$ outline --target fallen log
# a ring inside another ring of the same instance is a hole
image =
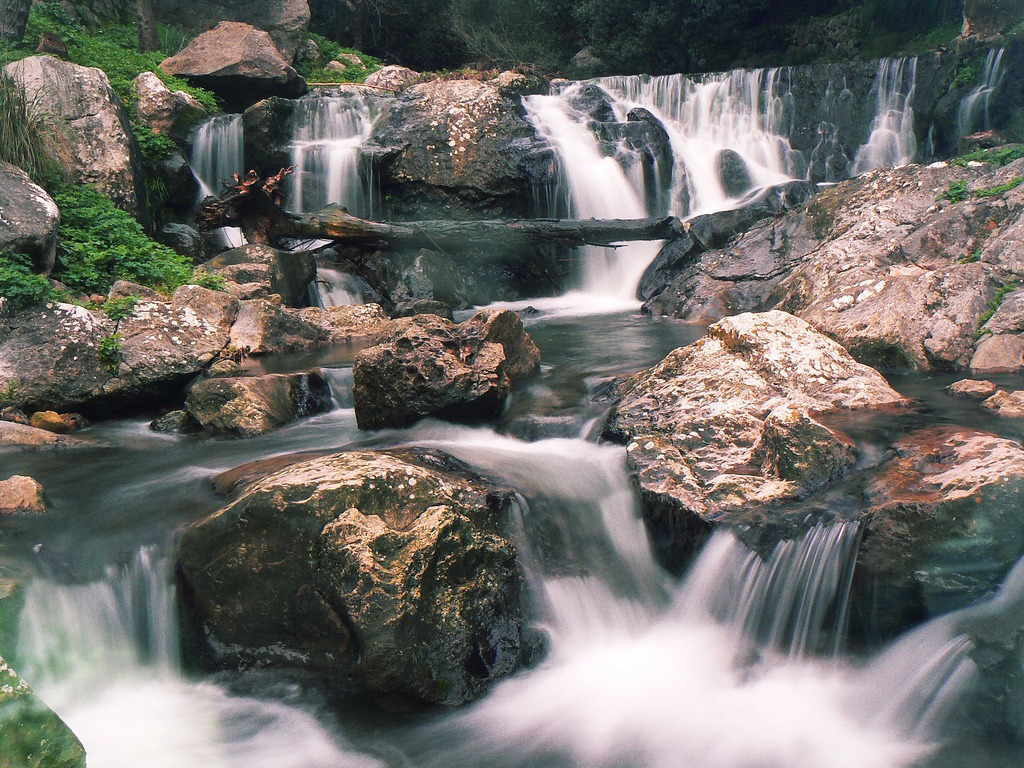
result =
[[[332,205],[314,214],[300,214],[284,210],[280,204],[280,183],[290,170],[285,169],[263,181],[253,172],[243,179],[236,175],[236,185],[225,190],[219,198],[207,198],[199,212],[198,222],[201,229],[213,229],[225,226],[239,226],[249,242],[271,244],[283,238],[332,240],[344,244],[387,244],[399,246],[434,248],[448,251],[493,247],[514,248],[542,243],[556,243],[571,246],[612,246],[620,242],[671,239],[683,234],[684,224],[675,217],[600,220],[528,219],[466,221],[422,221],[391,223],[370,221],[349,214],[344,208]]]

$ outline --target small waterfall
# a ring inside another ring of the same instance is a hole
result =
[[[876,111],[868,141],[857,150],[852,169],[853,176],[876,168],[896,166],[913,162],[917,154],[917,143],[914,131],[914,113],[912,104],[915,95],[918,58],[906,59],[885,58],[880,61],[874,92],[876,103]]]
[[[313,212],[333,203],[346,208],[354,215],[373,218],[373,190],[368,167],[363,169],[359,150],[368,137],[377,114],[375,103],[371,98],[360,95],[347,95],[299,100],[294,120],[294,130],[291,148],[294,171],[288,181],[288,208],[301,212]]]
[[[962,100],[958,114],[959,135],[962,137],[970,135],[977,131],[990,130],[990,105],[992,96],[1002,84],[1005,74],[1002,62],[1005,49],[990,49],[987,55],[981,84],[972,89]]]
[[[214,117],[200,125],[193,146],[191,157],[191,165],[201,184],[201,198],[211,195],[215,196],[219,194],[225,183],[231,181],[235,173],[244,174],[244,153],[242,116],[238,114],[228,114]]]
[[[349,274],[336,269],[317,264],[317,292],[320,306],[325,308],[330,307],[353,305],[364,303],[361,289],[361,282]]]
[[[242,114],[227,114],[213,117],[199,126],[193,146],[190,163],[200,183],[199,202],[208,196],[218,196],[225,184],[233,179],[234,174],[244,174],[244,143]],[[246,241],[238,228],[231,227],[220,230],[221,244],[226,247],[238,247]]]
[[[669,134],[677,160],[672,195],[677,204],[672,213],[679,215],[706,213],[736,207],[752,190],[803,177],[806,171],[802,153],[793,150],[787,137],[792,131],[794,107],[791,85],[792,70],[788,68],[737,70],[694,78],[683,75],[610,77],[595,81],[627,105],[642,106],[658,116]],[[722,176],[723,157],[737,168],[737,157],[750,182],[743,192],[730,191]],[[688,210],[681,204],[687,200]]]

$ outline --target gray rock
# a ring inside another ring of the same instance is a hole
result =
[[[724,191],[727,196],[736,198],[741,196],[753,187],[753,181],[745,161],[740,154],[732,150],[727,149],[720,152],[716,161],[717,172]]]
[[[58,207],[45,191],[33,182],[25,172],[12,165],[0,161],[0,252],[21,253],[31,257],[36,271],[48,274],[55,264],[57,235],[60,219],[60,213]]]
[[[173,295],[171,303],[174,308],[179,310],[190,309],[206,322],[225,334],[229,334],[239,311],[239,303],[226,293],[209,289],[194,285],[186,285],[179,288]]]
[[[183,77],[196,84],[214,91],[230,106],[243,109],[260,99],[269,96],[297,97],[306,92],[305,82],[281,55],[267,32],[241,22],[222,21],[213,29],[198,36],[182,51],[161,63],[161,70]]]
[[[491,487],[444,454],[405,451],[338,453],[292,464],[247,486],[235,502],[183,532],[177,558],[197,632],[210,641],[223,666],[252,665],[296,666],[318,673],[326,682],[350,676],[381,698],[455,705],[477,698],[495,681],[513,672],[520,662],[522,633],[521,582],[515,546],[500,532],[512,493]]]
[[[391,321],[377,332],[371,346],[361,351],[355,360],[353,393],[358,426],[363,430],[407,426],[429,415],[460,421],[490,420],[499,416],[512,386],[535,374],[541,356],[514,311],[480,311],[472,318],[458,325],[432,315],[420,315]]]
[[[277,97],[269,97],[261,100],[246,109],[243,115],[243,129],[245,164],[247,168],[255,169],[264,176],[272,175],[292,164],[290,144],[292,140],[293,126],[292,120],[297,104],[296,100]]]
[[[200,102],[182,90],[171,92],[153,72],[143,72],[134,79],[133,84],[138,95],[136,109],[139,121],[158,134],[165,134],[179,142],[184,141],[195,127],[207,116],[207,112]]]
[[[306,252],[283,252],[265,245],[249,244],[226,251],[201,265],[208,273],[223,276],[226,280],[242,285],[259,285],[265,289],[265,295],[280,294],[285,305],[295,307],[306,306],[309,302],[310,287],[316,275],[316,264],[312,255]]]
[[[168,434],[187,434],[196,432],[201,430],[201,426],[197,424],[185,410],[174,410],[156,419],[150,424],[150,428],[157,432]]]
[[[193,228],[182,224],[170,223],[165,225],[156,233],[156,239],[161,243],[171,248],[176,252],[189,258],[195,263],[200,263],[206,260],[206,247],[205,242],[201,234]]]
[[[357,336],[370,335],[388,319],[378,305],[360,305],[333,307],[326,309],[313,308],[293,309],[283,307],[278,299],[255,299],[241,302],[237,317],[231,329],[231,344],[237,349],[256,355],[305,349],[328,343],[339,343]]]
[[[125,280],[117,280],[109,290],[107,296],[108,300],[113,299],[125,298],[133,296],[153,300],[159,301],[163,300],[163,296],[158,292],[151,288]]]
[[[38,114],[49,118],[55,129],[53,140],[59,149],[57,159],[71,181],[78,184],[93,184],[120,207],[138,217],[144,213],[145,199],[141,171],[141,157],[130,128],[127,112],[103,71],[46,56],[33,56],[8,65],[4,71],[26,92],[26,97]]]
[[[298,418],[328,411],[332,406],[330,387],[324,378],[315,372],[294,374],[274,374],[255,377],[221,378],[208,379],[197,382],[190,389],[185,405],[186,412],[204,428],[244,437],[250,437],[263,434]]]
[[[9,421],[0,421],[0,447],[33,450],[76,449],[103,447],[107,444],[92,440],[88,440],[54,433],[22,424]]]
[[[1020,22],[1021,14],[1019,5],[1012,0],[964,0],[964,21],[963,36],[971,36],[990,37],[1004,33]]]

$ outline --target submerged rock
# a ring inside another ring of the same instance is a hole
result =
[[[183,532],[178,557],[187,605],[218,666],[255,665],[294,666],[341,678],[352,677],[379,696],[455,706],[480,696],[490,684],[514,671],[519,665],[522,633],[521,580],[515,547],[500,530],[513,496],[507,491],[492,487],[445,454],[406,451],[340,453],[292,464],[249,485],[235,502]]]
[[[332,403],[329,385],[318,373],[295,374],[274,374],[256,377],[216,378],[199,381],[190,388],[184,407],[189,416],[205,428],[245,437],[260,435],[298,418],[330,410]]]
[[[732,317],[711,326],[705,339],[676,350],[654,368],[635,375],[622,385],[622,398],[613,408],[604,436],[627,443],[627,466],[641,496],[645,516],[660,555],[672,567],[678,567],[714,523],[740,524],[753,511],[766,506],[807,496],[841,479],[857,458],[851,439],[820,422],[821,415],[844,410],[901,407],[908,403],[875,371],[853,360],[842,347],[790,314],[776,311]]]
[[[371,346],[360,352],[355,361],[353,394],[358,425],[362,429],[405,427],[426,416],[435,416],[460,421],[493,419],[500,415],[511,388],[535,373],[539,367],[540,353],[515,313],[507,310],[481,312],[459,325],[433,315],[421,315],[393,320],[378,331]]]

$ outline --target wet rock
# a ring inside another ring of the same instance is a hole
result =
[[[391,321],[378,331],[371,346],[360,352],[354,366],[354,395],[357,423],[362,430],[407,426],[429,415],[461,421],[493,419],[500,415],[510,388],[536,373],[541,355],[513,311],[480,311],[472,318],[458,325],[433,315],[420,315]]]
[[[450,321],[454,321],[452,306],[443,302],[430,299],[415,299],[398,303],[392,313],[393,318],[411,317],[417,315],[425,314],[438,316]]]
[[[583,84],[577,88],[573,88],[567,95],[568,104],[578,112],[585,114],[593,121],[599,123],[613,123],[616,119],[615,113],[610,100],[604,89],[595,84]]]
[[[295,100],[278,97],[271,97],[262,100],[247,108],[243,114],[243,131],[245,164],[247,168],[255,169],[265,177],[291,165],[292,119],[297,106]]]
[[[716,523],[740,524],[752,510],[806,496],[842,478],[856,457],[850,439],[820,422],[821,415],[848,410],[901,407],[908,403],[875,371],[854,361],[843,348],[794,316],[776,311],[732,317],[711,326],[705,339],[676,350],[655,367],[627,379],[605,429],[605,437],[627,443],[627,466],[641,496],[644,513],[660,556],[673,568],[681,565],[703,533]]]
[[[1000,390],[982,403],[983,407],[999,416],[1009,418],[1024,418],[1024,391],[1019,390],[1011,392]]]
[[[478,218],[529,215],[535,167],[545,149],[524,116],[520,98],[505,97],[497,85],[471,80],[437,80],[408,87],[378,121],[364,151],[379,158],[381,191],[392,210],[385,212],[386,217],[439,218]]]
[[[24,171],[10,164],[0,162],[0,200],[4,201],[0,209],[0,252],[25,254],[31,257],[35,270],[42,273],[49,273],[55,264],[57,235],[60,219],[60,213],[56,204],[43,189],[34,183]]]
[[[876,636],[888,637],[925,618],[968,605],[999,585],[1005,574],[1024,552],[1024,537],[1020,524],[1020,500],[1024,491],[1024,450],[1019,443],[965,427],[942,427],[915,433],[894,444],[894,457],[879,468],[866,487],[866,527],[855,573],[854,614]]]
[[[106,446],[104,443],[93,440],[87,440],[65,435],[59,435],[48,431],[9,421],[0,421],[0,447],[8,447],[35,450],[83,448]]]
[[[741,196],[753,187],[753,181],[745,161],[736,151],[726,149],[720,152],[716,161],[716,168],[723,189],[728,197],[736,198]]]
[[[236,319],[231,329],[231,345],[237,349],[256,355],[305,349],[328,343],[341,343],[354,337],[370,335],[388,319],[378,305],[357,305],[334,307],[325,309],[315,308],[294,309],[283,307],[278,299],[257,299],[242,302]]]
[[[86,756],[82,744],[65,723],[39,699],[25,680],[0,656],[0,740],[0,753],[10,766],[53,766],[57,768],[86,768]]]
[[[45,515],[47,511],[44,496],[43,486],[34,479],[30,477],[15,475],[0,482],[0,519],[16,517],[31,517]]]
[[[979,380],[963,379],[948,386],[945,390],[950,396],[955,397],[969,399],[983,400],[995,394],[998,388],[994,383],[984,380]]]
[[[242,109],[267,96],[297,97],[306,92],[305,82],[281,55],[268,33],[243,22],[222,21],[215,28],[196,37],[185,49],[161,63],[161,69],[171,74],[183,77],[195,84],[209,89],[223,98],[228,105]]]
[[[181,151],[174,151],[164,157],[147,160],[145,164],[145,172],[150,182],[162,183],[166,193],[165,201],[166,207],[172,215],[185,219],[191,219],[195,212],[196,202],[200,199],[201,185],[192,168]],[[170,240],[177,245],[177,240]]]
[[[369,75],[363,83],[371,87],[394,91],[400,91],[416,82],[421,74],[404,66],[394,65],[388,65]]]
[[[120,207],[138,217],[144,213],[145,204],[140,155],[131,131],[127,112],[103,71],[46,56],[33,56],[8,65],[4,71],[25,93],[36,114],[48,118],[53,128],[52,142],[60,166],[71,182],[78,184],[93,184]]]
[[[29,421],[30,426],[58,434],[71,434],[88,426],[88,422],[81,414],[69,413],[57,413],[53,411],[40,411],[33,414]]]
[[[25,413],[18,408],[13,406],[9,406],[0,410],[0,420],[20,424],[27,425],[29,424],[29,420]]]
[[[139,121],[158,134],[167,135],[179,142],[186,140],[193,129],[207,116],[207,112],[200,102],[186,92],[180,90],[171,92],[153,72],[143,72],[133,80],[133,85],[138,95],[136,110]]]
[[[164,224],[155,236],[159,243],[166,245],[179,254],[189,257],[195,263],[200,263],[206,260],[206,246],[202,236],[198,231],[186,225],[174,223]]]
[[[189,434],[199,431],[203,428],[194,421],[187,411],[183,410],[174,410],[156,419],[150,424],[150,428],[157,432],[168,434]]]
[[[210,645],[219,666],[258,665],[296,666],[318,672],[325,681],[351,676],[379,697],[456,705],[480,696],[491,683],[513,672],[519,664],[522,631],[521,582],[515,547],[500,531],[512,494],[488,485],[444,454],[405,451],[340,453],[293,464],[247,486],[236,501],[183,533],[177,558],[190,614]]]
[[[1018,335],[1002,335],[988,336],[982,339],[971,358],[969,366],[972,372],[984,374],[1011,373],[1019,371],[1024,367],[1024,338]]]
[[[223,276],[227,281],[242,285],[259,284],[267,294],[280,294],[286,306],[299,307],[308,305],[310,287],[316,275],[316,264],[311,254],[304,252],[287,252],[278,250],[265,245],[248,244],[227,251],[206,262],[202,266],[208,273]]]
[[[204,428],[244,437],[250,437],[263,434],[298,418],[328,411],[332,406],[330,387],[324,378],[316,373],[274,374],[255,377],[206,379],[195,383],[190,389],[184,406],[189,415]]]

